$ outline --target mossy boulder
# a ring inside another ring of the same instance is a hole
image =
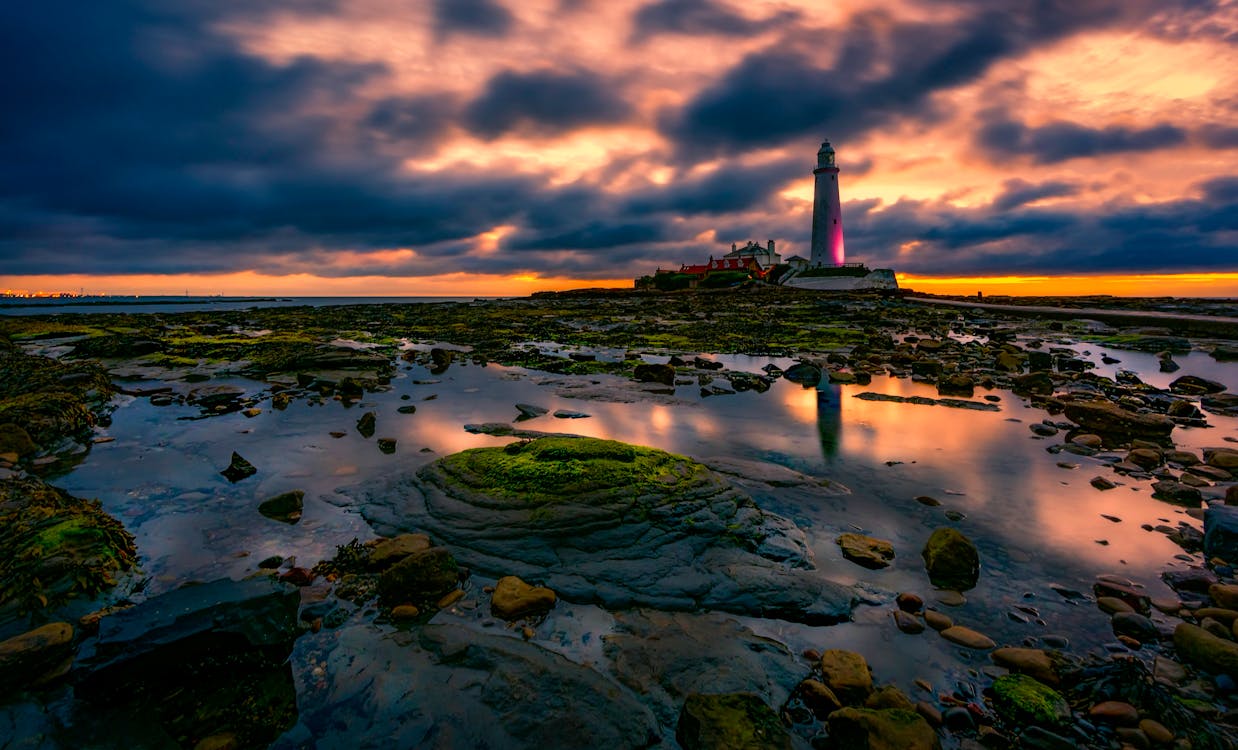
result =
[[[82,398],[66,391],[51,391],[26,393],[0,401],[0,423],[13,423],[22,425],[30,438],[39,445],[49,447],[63,437],[81,438],[95,423],[95,416]]]
[[[862,704],[873,691],[873,683],[870,670],[864,657],[859,653],[837,649],[823,651],[819,664],[823,677],[824,684],[845,704]]]
[[[0,424],[0,455],[10,453],[16,455],[20,458],[35,452],[37,447],[24,428],[16,424],[10,423]]]
[[[849,618],[854,597],[850,589],[831,582],[817,572],[803,533],[786,519],[764,511],[726,479],[689,458],[646,447],[590,438],[546,436],[501,447],[472,449],[440,459],[413,474],[372,484],[358,501],[365,516],[382,535],[413,531],[427,531],[473,569],[496,577],[511,575],[543,582],[565,600],[598,603],[614,608],[648,606],[675,611],[711,609],[822,624]]]
[[[694,693],[688,696],[681,711],[676,730],[676,738],[683,750],[788,750],[792,747],[790,735],[779,719],[778,715],[756,695],[748,693],[737,693],[714,695]]]
[[[1060,693],[1030,676],[1022,674],[1008,674],[1000,677],[995,681],[992,689],[994,706],[1000,715],[1009,721],[1018,725],[1035,724],[1049,726],[1065,725],[1071,718],[1071,708]]]
[[[1173,640],[1175,648],[1180,658],[1206,671],[1234,676],[1238,675],[1238,643],[1217,637],[1201,627],[1181,622],[1175,629]]]
[[[831,713],[828,718],[828,728],[830,737],[835,746],[849,750],[938,750],[941,746],[937,734],[924,718],[914,711],[901,708],[882,709],[878,710],[847,707]]]
[[[979,553],[973,542],[956,529],[949,527],[940,527],[933,532],[922,550],[922,554],[930,580],[936,586],[961,591],[968,590],[975,587],[979,573]]]
[[[58,605],[75,596],[95,596],[115,584],[115,574],[133,567],[136,555],[133,538],[118,521],[105,513],[98,502],[80,499],[34,478],[0,480],[0,614],[5,610],[30,611]]]
[[[433,547],[428,549],[410,554],[382,573],[378,579],[378,592],[384,604],[391,606],[407,603],[422,603],[437,599],[456,587],[459,579],[459,566],[449,550],[442,547]]]

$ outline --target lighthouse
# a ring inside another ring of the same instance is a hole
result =
[[[844,243],[838,180],[839,169],[835,162],[835,151],[827,139],[822,144],[817,156],[817,167],[814,171],[815,184],[811,258],[811,266],[825,266],[840,265],[845,262]]]

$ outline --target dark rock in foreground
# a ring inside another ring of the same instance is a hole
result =
[[[383,535],[413,529],[430,533],[469,566],[496,576],[511,575],[545,583],[568,601],[595,602],[611,608],[647,606],[684,612],[701,608],[812,623],[827,623],[848,619],[853,602],[852,591],[825,579],[815,568],[802,532],[786,519],[764,511],[706,467],[687,458],[652,449],[588,438],[545,437],[500,448],[468,450],[442,459],[386,488],[370,490],[361,512]]]
[[[75,596],[94,596],[115,584],[114,574],[131,568],[137,558],[133,538],[117,520],[103,512],[98,502],[80,499],[34,478],[0,480],[0,622],[15,611],[34,611],[59,604]]]
[[[101,619],[98,638],[84,646],[75,669],[77,697],[123,716],[137,716],[191,747],[207,737],[224,733],[233,734],[239,746],[267,746],[296,721],[296,692],[288,660],[299,631],[296,618],[301,596],[297,588],[263,578],[240,581],[223,580],[181,588]]]
[[[749,693],[713,694],[696,694],[687,695],[677,726],[676,738],[684,750],[716,750],[722,748],[738,750],[791,750],[791,738],[776,713],[757,696]]]
[[[322,658],[326,683],[302,697],[300,724],[273,745],[276,750],[310,747],[374,747],[444,749],[483,747],[540,750],[551,748],[643,748],[657,745],[660,735],[657,722],[648,708],[611,679],[532,642],[446,625],[427,625],[414,631],[383,635],[370,628],[341,629],[337,645]]]
[[[1067,418],[1089,431],[1102,434],[1161,438],[1166,437],[1172,432],[1174,424],[1169,418],[1162,415],[1131,412],[1106,401],[1077,401],[1064,404],[1064,413]]]
[[[922,553],[930,580],[936,586],[961,591],[965,591],[975,587],[979,572],[979,556],[975,545],[965,536],[954,528],[943,527],[935,530],[927,541]]]

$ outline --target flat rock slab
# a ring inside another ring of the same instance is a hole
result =
[[[655,745],[661,732],[651,711],[619,684],[597,672],[537,645],[514,637],[479,632],[452,625],[427,625],[414,632],[383,633],[372,626],[339,630],[338,640],[321,660],[325,679],[306,672],[297,676],[303,684],[299,724],[271,746],[277,750],[309,747],[373,747],[444,748],[483,747],[543,750],[547,748],[641,748]]]
[[[854,602],[853,590],[827,580],[816,568],[802,531],[786,518],[761,510],[750,498],[708,468],[681,456],[594,439],[545,438],[513,447],[518,456],[497,447],[455,454],[387,484],[364,486],[358,491],[363,516],[384,536],[411,530],[424,531],[452,550],[464,565],[496,577],[513,575],[551,587],[565,600],[600,604],[612,609],[646,606],[669,611],[712,610],[822,624],[848,619]],[[530,484],[508,489],[491,485],[500,477],[524,477]],[[631,461],[604,457],[610,451],[637,451]],[[576,456],[578,451],[601,451],[598,458]],[[582,465],[593,480],[574,477]]]

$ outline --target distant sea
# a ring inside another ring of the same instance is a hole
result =
[[[99,296],[70,298],[0,298],[0,315],[35,315],[81,313],[165,313],[239,310],[257,308],[305,306],[321,307],[328,306],[374,304],[407,304],[453,302],[471,302],[475,300],[494,298],[477,296],[461,297],[268,297],[120,296]]]

